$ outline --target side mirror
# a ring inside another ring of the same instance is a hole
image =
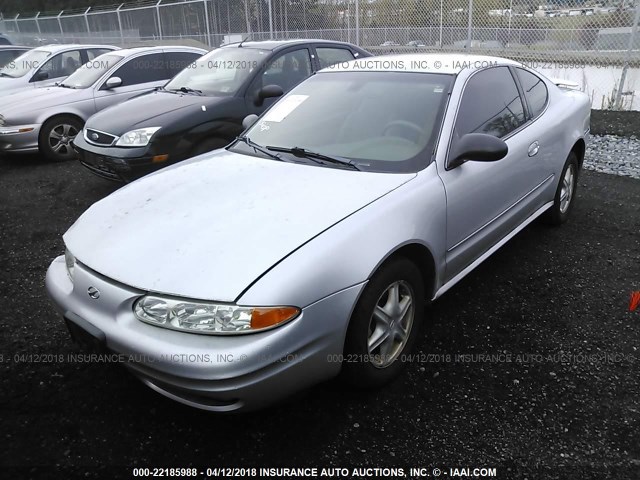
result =
[[[272,84],[273,85],[268,85],[261,88],[258,92],[256,98],[254,102],[256,106],[262,106],[266,98],[270,98],[282,96],[284,93],[282,87]]]
[[[467,160],[472,161],[479,161],[490,162],[499,160],[505,157],[508,152],[508,146],[504,141],[492,135],[477,133],[471,133],[462,136],[452,150],[448,166],[450,169],[459,166]]]
[[[105,85],[106,89],[112,89],[122,85],[122,79],[119,77],[111,77],[106,81]]]
[[[33,78],[33,81],[40,81],[47,80],[49,77],[49,73],[45,71],[40,71],[36,73]]]
[[[255,114],[250,114],[245,117],[242,122],[242,125],[245,130],[249,128],[256,122],[259,117]]]

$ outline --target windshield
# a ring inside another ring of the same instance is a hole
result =
[[[115,65],[121,61],[123,57],[119,55],[108,54],[104,54],[86,63],[63,81],[60,85],[75,88],[82,89],[90,87],[110,69]]]
[[[235,94],[251,73],[261,66],[265,58],[269,56],[269,51],[250,48],[220,48],[209,53],[190,65],[175,76],[164,88],[168,90],[179,90],[183,87],[200,91],[205,95],[216,96],[229,96]]]
[[[439,74],[392,72],[341,72],[318,74],[303,82],[265,113],[247,133],[251,141],[264,147],[297,147],[317,153],[349,160],[361,170],[392,172],[415,172],[425,167],[429,162],[438,133],[447,97],[454,76]]]
[[[51,53],[43,50],[31,50],[18,57],[0,69],[0,77],[5,77],[18,78],[22,77],[32,70],[32,69],[40,67],[47,57],[51,56]]]

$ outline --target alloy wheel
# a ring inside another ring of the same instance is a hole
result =
[[[54,127],[49,133],[48,142],[50,147],[54,154],[63,157],[71,157],[74,153],[71,145],[71,141],[75,138],[78,133],[78,129],[74,126],[69,124],[61,124]]]
[[[560,195],[560,212],[564,214],[568,209],[573,197],[575,182],[575,172],[573,164],[569,164],[565,172],[564,176],[562,180],[562,185]]]
[[[369,324],[367,344],[371,364],[377,368],[385,368],[394,362],[403,350],[409,337],[414,321],[414,293],[407,282],[400,280],[389,285],[379,298],[377,302]]]

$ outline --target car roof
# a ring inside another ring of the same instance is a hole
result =
[[[182,51],[202,53],[206,52],[206,50],[201,48],[189,46],[145,46],[143,47],[135,47],[123,49],[118,50],[112,53],[127,57],[138,53],[147,52],[177,51]]]
[[[22,46],[18,45],[0,45],[0,50],[29,50],[33,48],[33,47]]]
[[[285,40],[276,40],[254,41],[236,42],[223,45],[220,48],[251,48],[267,50],[275,50],[293,45],[306,44],[324,44],[322,43],[338,45],[350,46],[354,46],[345,42],[334,41],[321,39],[287,39]]]
[[[81,44],[48,44],[50,45],[45,45],[33,47],[34,50],[50,52],[51,53],[57,53],[63,51],[70,50],[78,48],[94,48],[98,49],[103,48],[118,49],[119,47],[108,45]]]
[[[357,59],[349,62],[340,63],[322,70],[322,72],[343,71],[377,71],[400,72],[433,73],[456,74],[465,69],[483,68],[488,66],[505,65],[511,65],[522,66],[520,62],[504,58],[491,56],[467,54],[447,53],[411,53],[405,54],[387,55]]]

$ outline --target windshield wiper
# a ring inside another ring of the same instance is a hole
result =
[[[16,78],[6,73],[2,72],[0,72],[0,77],[1,77]]]
[[[300,158],[307,158],[313,160],[320,160],[316,163],[326,162],[351,168],[357,170],[361,170],[356,165],[347,160],[338,157],[334,157],[315,152],[299,147],[295,147],[291,148],[274,146],[267,146],[266,149],[273,151],[288,153]]]
[[[190,88],[190,87],[183,86],[177,89],[168,89],[168,91],[180,92],[185,93],[190,93],[188,94],[194,93],[198,95],[203,95],[202,91],[200,90]]]
[[[238,136],[236,140],[244,143],[252,148],[256,151],[261,153],[269,157],[281,161],[285,161],[278,155],[270,152],[259,144],[257,144],[245,136]]]
[[[56,85],[63,88],[75,89],[77,88],[72,86],[64,83],[57,83]]]

